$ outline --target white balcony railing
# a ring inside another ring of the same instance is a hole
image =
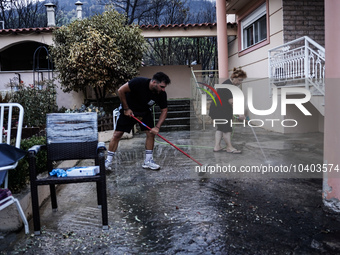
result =
[[[325,87],[324,88],[325,80],[325,49],[310,38],[306,36],[300,38],[280,46],[272,49],[268,51],[269,67],[269,72],[270,86],[299,86],[304,85],[307,89],[311,90],[312,94],[319,94],[324,95]]]

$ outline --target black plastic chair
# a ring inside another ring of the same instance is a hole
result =
[[[29,151],[29,162],[31,189],[33,217],[34,223],[34,233],[40,236],[40,219],[39,210],[38,185],[50,185],[52,209],[57,211],[57,201],[55,184],[63,184],[89,182],[96,182],[97,192],[97,197],[98,205],[101,206],[103,230],[108,230],[108,224],[107,201],[106,185],[105,162],[104,154],[106,149],[104,143],[98,143],[98,134],[97,113],[54,113],[52,114],[47,114],[47,122],[46,129],[47,145],[37,145],[32,147]],[[47,149],[47,163],[46,170],[50,173],[53,169],[53,161],[71,160],[78,159],[95,159],[95,165],[99,166],[99,173],[95,175],[82,176],[62,177],[51,176],[40,178],[37,177],[36,164],[36,156],[41,149]]]

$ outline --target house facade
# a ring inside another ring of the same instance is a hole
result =
[[[338,100],[340,93],[339,79],[340,55],[339,43],[340,39],[340,0],[313,0],[309,1],[275,0],[258,1],[246,0],[217,0],[217,5],[226,15],[236,14],[238,19],[238,34],[234,42],[230,43],[226,49],[227,39],[219,48],[219,54],[223,54],[228,56],[229,61],[219,62],[220,80],[228,77],[227,73],[234,66],[240,66],[247,72],[250,79],[244,84],[243,91],[250,87],[254,87],[258,93],[254,98],[257,109],[267,109],[271,107],[268,102],[271,102],[273,90],[287,88],[301,87],[310,91],[312,96],[305,106],[313,113],[310,117],[303,115],[296,109],[296,105],[287,108],[287,115],[283,116],[278,114],[272,117],[282,120],[286,118],[296,118],[302,125],[294,130],[301,132],[324,131],[323,198],[323,202],[326,210],[340,213],[340,180],[339,176],[340,134],[340,100]],[[217,16],[217,24],[223,27],[225,18],[223,15]],[[291,93],[285,96],[294,100],[302,98],[296,93]],[[290,132],[288,127],[277,130],[283,132]],[[223,35],[223,29],[218,29]],[[306,56],[301,58],[298,54]],[[272,52],[277,57],[272,57]],[[267,124],[266,128],[271,129]],[[302,42],[298,39],[302,37]]]
[[[0,30],[0,92],[12,91],[14,86],[22,81],[27,85],[33,84],[38,80],[43,80],[49,77],[52,70],[48,70],[47,57],[46,52],[42,51],[41,55],[34,58],[34,54],[38,47],[44,47],[48,50],[49,46],[53,45],[53,32],[57,27],[45,27],[41,28],[7,29]],[[216,27],[216,23],[205,23],[201,24],[192,24],[141,26],[142,34],[145,38],[164,37],[198,37],[217,36]],[[191,98],[190,80],[191,72],[190,66],[147,66],[140,69],[140,76],[150,77],[155,72],[162,71],[168,74],[172,81],[172,85],[167,90],[169,99],[176,98]],[[59,107],[74,108],[80,107],[84,100],[84,94],[75,92],[64,93],[57,81],[58,88],[57,91],[57,103]],[[235,34],[235,29],[230,26],[228,28],[230,34]],[[195,69],[200,69],[199,65],[192,67]],[[90,92],[89,97],[95,98]],[[39,66],[39,68],[34,68],[34,66]],[[56,72],[52,74],[56,77]]]
[[[324,21],[324,0],[307,1],[279,0],[217,0],[217,24],[204,24],[148,26],[141,26],[145,37],[185,37],[218,36],[219,79],[221,83],[228,78],[233,67],[241,67],[248,73],[248,78],[243,84],[242,90],[245,96],[246,110],[246,115],[252,120],[254,125],[259,125],[267,129],[284,133],[295,132],[312,132],[324,130],[324,94],[311,92],[312,98],[304,106],[311,115],[306,115],[294,105],[287,104],[286,109],[281,109],[281,104],[273,105],[273,100],[280,102],[282,88],[298,87],[312,89],[305,76],[294,75],[293,79],[287,77],[298,68],[289,66],[289,59],[284,62],[270,61],[271,57],[269,53],[273,48],[278,51],[272,51],[274,56],[281,56],[278,52],[298,47],[300,42],[296,45],[286,45],[295,40],[307,36],[322,48],[325,44]],[[11,29],[0,30],[0,91],[10,90],[13,83],[23,81],[27,84],[32,84],[38,79],[45,79],[49,75],[44,69],[44,61],[45,55],[41,56],[41,69],[36,72],[32,71],[34,50],[39,46],[48,46],[54,44],[52,39],[54,27],[45,28]],[[186,82],[190,76],[190,68],[180,68],[180,70],[187,71],[180,75],[175,74],[179,69],[167,67],[167,72],[173,74],[174,79],[173,86],[169,87],[169,98],[191,97],[191,86]],[[83,101],[83,96],[75,92],[64,94],[59,87],[57,101],[58,105],[70,108],[79,106]],[[289,92],[286,97],[293,100],[304,95]],[[266,111],[270,113],[259,117],[256,110],[263,112],[274,107],[275,111]],[[228,17],[235,15],[237,27],[231,22],[227,22]],[[140,75],[150,74],[146,67],[141,69]],[[253,97],[252,105],[247,104],[250,93]],[[306,60],[296,57],[295,62]],[[324,73],[324,60],[320,70]],[[308,52],[303,48],[301,52]],[[285,110],[285,115],[280,114]]]
[[[273,131],[285,133],[324,132],[324,95],[313,91],[313,86],[306,79],[312,75],[303,74],[306,62],[310,56],[306,55],[309,48],[315,48],[314,44],[309,44],[308,49],[304,48],[306,41],[304,37],[308,37],[322,49],[325,44],[324,13],[324,0],[309,1],[277,0],[262,0],[258,1],[244,0],[226,0],[226,15],[236,15],[237,23],[237,36],[228,45],[228,68],[229,74],[233,67],[240,67],[247,72],[248,78],[241,86],[246,99],[246,114],[254,124]],[[301,98],[305,94],[298,93],[289,88],[305,88],[311,91],[312,97],[304,106],[311,115],[305,115],[296,105],[288,104],[283,110],[280,103],[284,97],[291,101]],[[275,98],[278,103],[275,111],[270,111],[274,106]],[[266,109],[268,114],[261,116],[255,113],[262,111],[264,114]],[[322,78],[324,78],[324,59],[322,65]],[[248,97],[252,96],[252,105],[249,105]],[[288,90],[287,95],[282,93],[282,88]],[[228,77],[219,77],[223,80]],[[299,40],[293,44],[288,43]]]

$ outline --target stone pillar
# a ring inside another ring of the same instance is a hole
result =
[[[226,10],[226,1],[224,0],[216,0],[216,4],[217,34],[218,59],[218,63],[219,77],[225,79],[229,77],[228,72],[228,38],[227,31]]]
[[[340,75],[339,71],[340,65],[340,50],[339,46],[340,42],[340,0],[325,0],[325,62],[326,66],[325,73],[326,78],[325,87],[325,118],[324,141],[324,164],[333,164],[333,169],[330,169],[330,165],[328,165],[328,172],[324,173],[323,180],[323,201],[326,209],[331,211],[340,213],[340,169],[338,171],[334,168],[336,167],[340,168],[340,97]]]

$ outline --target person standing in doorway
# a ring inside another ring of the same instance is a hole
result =
[[[139,119],[145,124],[151,128],[151,130],[140,124],[141,130],[146,132],[145,153],[145,159],[142,165],[143,169],[159,170],[160,166],[154,162],[153,157],[154,140],[167,116],[167,95],[165,91],[166,88],[171,82],[168,76],[162,72],[157,72],[151,79],[142,77],[137,77],[124,84],[118,89],[118,93],[121,103],[119,107],[119,114],[115,131],[109,145],[107,158],[105,164],[106,169],[111,169],[111,165],[121,138],[125,132],[130,132],[137,121],[130,116],[134,116]],[[157,104],[161,110],[160,116],[156,125],[155,125],[152,117],[151,108],[154,104]]]

